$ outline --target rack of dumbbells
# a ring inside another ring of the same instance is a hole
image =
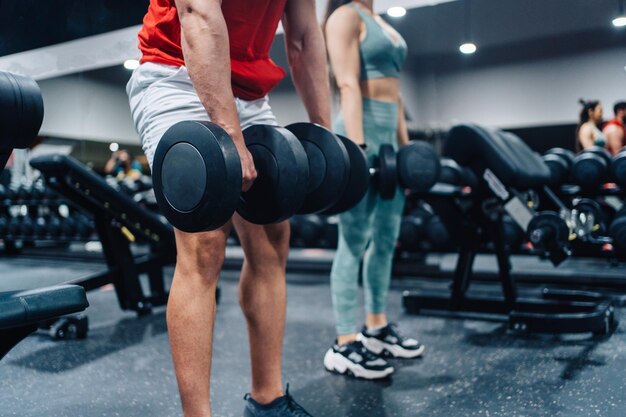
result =
[[[21,245],[33,245],[41,243],[60,244],[69,243],[75,241],[83,241],[91,239],[95,231],[93,219],[75,208],[39,180],[31,184],[24,184],[14,187],[0,185],[0,237],[4,242],[4,247],[7,252],[15,251]]]
[[[404,220],[400,246],[422,250],[444,249],[459,253],[450,289],[422,289],[404,292],[403,304],[408,313],[418,313],[423,310],[447,310],[502,315],[508,318],[509,329],[533,332],[591,332],[606,335],[615,325],[612,300],[598,292],[556,288],[529,289],[520,287],[511,271],[511,254],[520,251],[546,258],[557,266],[574,253],[576,240],[585,240],[596,246],[605,246],[612,241],[608,238],[592,238],[586,231],[595,232],[597,223],[587,224],[588,215],[579,216],[582,205],[571,207],[554,190],[553,169],[515,135],[475,125],[458,125],[449,132],[443,155],[455,161],[443,160],[440,182],[427,192],[418,194]],[[494,253],[497,261],[498,277],[502,287],[501,294],[477,286],[470,292],[470,284],[475,280],[474,267],[476,255],[482,252]],[[425,242],[420,242],[415,236],[422,236]]]
[[[624,200],[626,196],[626,149],[613,157],[603,148],[593,147],[575,154],[570,151],[559,148],[549,150],[541,157],[550,169],[552,176],[551,188],[566,205],[559,210],[568,218],[571,230],[570,236],[572,251],[575,256],[607,258],[611,260],[626,260],[626,210],[624,210]],[[626,289],[626,282],[616,284]]]

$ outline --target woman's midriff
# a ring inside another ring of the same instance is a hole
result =
[[[388,77],[361,81],[360,85],[362,96],[365,97],[376,100],[381,101],[397,103],[399,101],[400,93],[399,94],[400,83],[398,78]]]

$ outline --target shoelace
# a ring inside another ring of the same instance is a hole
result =
[[[400,341],[405,339],[405,337],[401,334],[399,329],[397,325],[394,323],[389,323],[388,327],[389,329],[389,334],[399,339]]]
[[[286,387],[286,391],[285,395],[287,400],[287,406],[288,410],[292,412],[295,417],[312,417],[308,412],[293,399],[289,392],[289,385],[287,382]]]
[[[359,344],[356,350],[362,355],[366,362],[377,360],[380,356],[378,355],[373,352],[369,350],[360,342],[355,342]]]

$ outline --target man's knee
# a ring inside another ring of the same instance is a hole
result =
[[[284,265],[288,256],[290,231],[288,222],[262,226],[244,226],[239,228],[238,233],[245,251],[246,260],[251,267],[261,267],[269,265]]]
[[[197,233],[186,233],[176,230],[177,260],[177,268],[180,268],[182,273],[194,274],[198,274],[209,279],[216,279],[223,264],[225,256],[226,234],[222,229],[216,231]]]

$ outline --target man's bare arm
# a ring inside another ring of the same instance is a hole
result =
[[[325,46],[323,36],[317,20],[314,0],[287,0],[282,22],[285,30],[285,42],[288,60],[295,87],[305,107],[311,121],[329,128],[331,124],[330,107],[330,97]]]
[[[623,129],[617,126],[613,125],[609,125],[603,130],[603,134],[605,135],[607,143],[607,147],[611,154],[615,155],[621,151],[623,145],[624,133]]]
[[[175,0],[181,25],[181,43],[186,66],[195,89],[212,122],[222,126],[231,137],[237,147],[241,159],[244,183],[242,188],[247,189],[256,176],[256,172],[250,155],[245,146],[234,100],[231,84],[229,39],[226,25],[221,8],[221,0]]]

